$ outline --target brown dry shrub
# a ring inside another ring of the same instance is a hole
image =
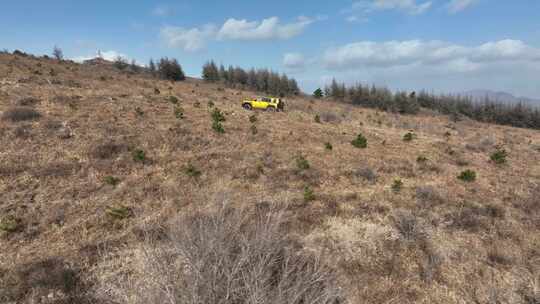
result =
[[[470,163],[467,159],[464,154],[460,153],[457,153],[453,159],[453,160],[456,165],[460,167],[468,166]]]
[[[465,148],[471,151],[476,152],[484,152],[488,151],[494,147],[496,143],[494,139],[490,137],[487,137],[483,138],[475,138],[473,143],[466,143]]]
[[[106,143],[99,144],[92,148],[91,148],[89,153],[92,158],[105,160],[106,159],[111,159],[117,156],[121,153],[128,151],[129,149],[128,145],[122,143],[108,142],[104,142]]]
[[[131,273],[103,278],[97,293],[100,297],[112,300],[116,303],[259,303],[323,303],[327,304],[342,303],[339,290],[336,286],[334,274],[316,258],[298,252],[295,248],[297,244],[288,238],[283,230],[283,215],[272,211],[268,212],[260,211],[250,215],[245,212],[222,206],[217,212],[208,214],[199,213],[177,219],[170,228],[165,242],[146,242],[138,252],[139,257]]]
[[[444,203],[444,199],[438,191],[432,186],[418,186],[420,187],[416,187],[416,197],[419,202],[426,206],[431,206],[440,204]]]
[[[27,165],[22,161],[18,160],[13,160],[11,161],[7,160],[9,161],[2,161],[0,164],[0,176],[6,177],[7,176],[15,176],[21,174],[25,172],[29,169]]]
[[[414,169],[414,165],[410,161],[401,159],[391,159],[389,160],[385,160],[385,163],[379,167],[378,171],[383,173],[390,174],[396,174],[403,177],[411,178],[417,176]]]
[[[484,221],[479,217],[477,212],[473,209],[469,208],[464,208],[450,215],[452,221],[449,227],[470,232],[478,232],[481,228],[485,228]]]
[[[540,280],[537,278],[535,278],[535,274],[529,272],[527,273],[523,273],[523,277],[525,278],[524,282],[520,288],[518,289],[518,293],[521,297],[523,299],[523,303],[528,304],[536,304],[540,303]]]
[[[477,203],[463,202],[459,208],[447,216],[451,222],[450,227],[471,232],[477,232],[483,229],[489,228],[489,225],[495,223],[495,221],[503,219],[506,215],[506,209],[502,206],[497,205],[490,203],[483,205]]]
[[[62,122],[61,121],[53,120],[46,120],[43,125],[45,129],[49,130],[54,131],[61,129],[63,126]]]
[[[532,190],[528,197],[519,202],[515,204],[514,205],[519,208],[520,208],[525,212],[533,213],[537,213],[540,214],[540,186],[538,186]]]
[[[421,278],[424,282],[430,284],[434,281],[442,281],[441,267],[443,262],[443,258],[436,249],[431,238],[428,226],[423,219],[417,216],[408,210],[400,209],[394,212],[393,216],[394,226],[399,233],[401,242],[406,245],[405,249],[415,256],[416,262],[418,264]]]
[[[58,178],[67,177],[75,173],[80,167],[80,165],[75,163],[59,162],[52,162],[34,171],[34,175],[39,178]]]
[[[443,280],[442,275],[442,266],[444,259],[433,247],[431,240],[426,240],[421,246],[423,253],[423,257],[420,261],[420,274],[423,281],[429,284],[435,281],[441,282]]]
[[[13,132],[15,138],[26,139],[30,138],[31,136],[32,125],[24,125],[16,127]]]
[[[400,233],[402,240],[409,242],[416,242],[421,241],[425,239],[427,235],[425,228],[423,224],[419,219],[419,218],[409,211],[404,209],[400,209],[395,211],[393,215],[393,219],[396,230]]]
[[[361,178],[371,183],[376,183],[377,179],[377,175],[370,167],[364,166],[357,169],[353,172],[353,175],[358,178]]]
[[[508,254],[503,248],[497,247],[493,247],[488,251],[487,258],[489,264],[493,266],[498,266],[496,265],[505,266],[509,266],[515,263],[514,257]]]
[[[48,258],[43,260],[20,266],[14,270],[4,270],[0,275],[0,283],[4,283],[0,287],[0,302],[5,303],[35,303],[41,298],[46,297],[53,292],[57,294],[61,293],[63,296],[54,303],[80,303],[80,297],[83,293],[83,285],[79,278],[78,271],[59,258]]]
[[[483,214],[488,217],[490,217],[494,219],[501,219],[505,218],[506,214],[506,210],[504,206],[498,205],[491,203],[489,203],[484,206]]]
[[[23,107],[29,106],[33,106],[41,102],[40,101],[38,98],[32,97],[25,97],[18,100],[17,100],[16,104],[19,106],[25,106]]]
[[[56,95],[52,100],[53,102],[61,104],[72,104],[76,103],[82,99],[82,97],[80,96],[76,96],[60,95]]]
[[[312,113],[313,111],[313,106],[305,102],[299,101],[289,101],[286,105],[286,110],[290,112],[292,111],[296,111],[308,113]]]
[[[540,230],[540,186],[535,186],[530,192],[527,196],[520,198],[516,198],[514,202],[513,201],[513,206],[522,212],[526,216],[523,216],[521,221],[539,230]]]
[[[41,116],[41,114],[35,110],[31,108],[25,107],[16,107],[6,110],[2,115],[2,119],[4,120],[8,120],[12,122],[17,122],[33,120],[39,119]]]
[[[82,84],[80,82],[71,79],[64,81],[64,83],[63,84],[68,87],[75,88],[82,88]]]
[[[339,123],[343,120],[341,118],[338,114],[331,112],[322,112],[319,116],[322,121],[328,123]]]

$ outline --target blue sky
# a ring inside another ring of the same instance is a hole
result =
[[[54,45],[60,46],[67,57],[78,60],[91,57],[99,50],[107,57],[121,55],[145,64],[151,58],[166,56],[177,58],[189,75],[199,76],[202,64],[209,59],[245,67],[267,67],[295,76],[307,92],[322,86],[333,78],[349,83],[362,82],[388,86],[393,89],[426,89],[441,92],[457,92],[475,89],[505,90],[514,94],[540,98],[540,0],[373,0],[249,1],[245,0],[211,1],[164,0],[160,1],[66,1],[33,1],[5,1],[0,12],[0,49],[18,49],[37,54],[49,54]]]

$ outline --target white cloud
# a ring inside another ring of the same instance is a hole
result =
[[[283,65],[288,68],[291,69],[302,69],[305,67],[306,61],[304,55],[299,53],[288,53],[284,55],[283,61]]]
[[[369,21],[369,18],[365,17],[355,16],[357,15],[353,15],[346,17],[346,21],[350,23],[364,23]]]
[[[160,17],[164,17],[172,14],[172,10],[170,7],[166,6],[156,6],[152,11],[152,15]]]
[[[127,60],[131,60],[128,56],[119,52],[112,50],[108,50],[110,51],[98,51],[94,54],[96,55],[80,56],[72,58],[73,61],[78,62],[83,62],[87,60],[93,59],[102,56],[100,57],[108,61],[113,61],[119,57],[123,58]]]
[[[451,0],[447,6],[449,12],[453,14],[460,12],[470,7],[478,2],[478,0]]]
[[[439,93],[454,93],[477,89],[486,89],[509,92],[517,96],[527,96],[540,98],[540,88],[537,84],[540,73],[540,46],[517,40],[506,39],[497,41],[467,45],[442,41],[426,41],[420,40],[375,42],[371,41],[361,41],[328,49],[316,58],[306,60],[305,69],[296,75],[297,80],[308,92],[329,83],[333,78],[351,85],[360,82],[364,84],[373,84],[387,87],[393,90],[418,90],[425,89]]]
[[[282,39],[290,39],[302,33],[314,20],[306,17],[299,17],[296,22],[285,24],[281,24],[278,17],[272,17],[259,21],[249,21],[245,19],[239,20],[232,18],[227,20],[220,29],[217,36],[219,40],[259,40]]]
[[[391,10],[396,10],[403,11],[407,13],[415,15],[417,14],[421,14],[425,12],[432,7],[432,2],[430,1],[419,3],[415,0],[372,0],[368,1],[366,0],[354,2],[351,8],[345,11],[350,13],[359,12],[366,14],[378,11]]]
[[[323,57],[323,63],[328,69],[345,70],[364,67],[377,68],[385,68],[399,66],[428,66],[459,71],[470,71],[480,69],[486,65],[504,62],[529,62],[540,63],[540,49],[531,47],[519,40],[504,40],[486,43],[478,46],[470,47],[439,41],[408,40],[410,41],[392,41],[382,42],[362,41],[327,50]]]
[[[161,29],[160,34],[162,38],[167,44],[170,47],[181,48],[187,51],[191,52],[200,50],[204,48],[208,39],[212,38],[215,34],[216,31],[214,25],[207,25],[200,29],[196,28],[186,29],[181,27],[177,27],[167,26]]]
[[[325,20],[326,16],[321,16],[314,19],[301,16],[295,22],[284,24],[281,23],[278,17],[272,17],[258,21],[239,20],[232,18],[228,19],[219,29],[215,26],[211,24],[206,25],[201,28],[186,28],[170,26],[163,27],[160,32],[161,37],[169,47],[181,48],[187,51],[197,51],[203,49],[210,40],[226,41],[224,40],[283,40],[290,39],[301,34],[309,25],[316,21]]]

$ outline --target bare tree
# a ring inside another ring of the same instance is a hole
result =
[[[219,69],[218,68],[214,61],[208,61],[203,67],[202,76],[205,81],[214,82],[219,81],[220,79]]]
[[[57,46],[56,45],[53,49],[52,55],[56,60],[61,61],[65,58],[64,57],[62,49]]]
[[[132,72],[137,73],[139,73],[141,69],[139,65],[137,63],[135,59],[132,59],[130,64],[130,68]]]
[[[114,60],[113,66],[114,65],[117,69],[122,70],[126,69],[129,65],[127,59],[124,58],[120,56],[117,56]]]
[[[156,65],[153,59],[151,58],[149,62],[148,67],[149,70],[152,75],[152,76],[156,76],[155,75],[157,71]]]

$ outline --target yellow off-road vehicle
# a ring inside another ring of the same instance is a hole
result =
[[[260,109],[272,112],[284,111],[284,102],[279,98],[262,97],[258,97],[250,100],[243,100],[242,107],[247,110]]]

